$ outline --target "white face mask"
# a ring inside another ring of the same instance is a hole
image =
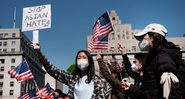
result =
[[[77,65],[79,69],[83,71],[84,70],[89,66],[89,64],[87,60],[85,59],[78,59],[77,61]]]
[[[59,95],[59,93],[57,92],[55,92],[55,96],[58,97]]]
[[[147,40],[143,39],[143,40],[139,42],[139,47],[141,51],[149,51],[149,42]]]
[[[139,71],[139,67],[137,66],[135,65],[137,64],[132,64],[131,69],[132,67],[132,71],[137,72]]]

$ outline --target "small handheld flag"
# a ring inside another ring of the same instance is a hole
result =
[[[34,78],[34,77],[30,69],[29,70],[29,66],[26,60],[24,59],[18,66],[13,69],[9,70],[8,72],[11,76],[15,77],[18,82],[20,82],[28,80]]]
[[[54,99],[52,92],[52,88],[50,86],[48,82],[44,87],[37,92],[37,95],[41,94],[42,95],[46,96],[50,99]]]
[[[38,99],[40,98],[36,95],[36,91],[37,90],[34,89],[30,90],[25,94],[19,97],[18,99]]]

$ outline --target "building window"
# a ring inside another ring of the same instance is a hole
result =
[[[0,69],[0,71],[4,71],[4,66],[1,66]]]
[[[118,36],[118,41],[120,39],[120,35],[118,33],[117,38]]]
[[[115,17],[112,17],[112,20],[115,20]]]
[[[3,87],[3,82],[0,82],[0,88]]]
[[[0,59],[1,64],[4,64],[5,63],[5,59]]]
[[[11,44],[11,46],[16,46],[16,41],[12,41]]]
[[[12,33],[12,37],[16,37],[16,33]]]
[[[4,36],[4,38],[7,38],[8,37],[8,33],[5,33]]]
[[[7,49],[3,49],[3,52],[7,52]]]
[[[13,95],[14,94],[14,90],[10,90],[9,93],[9,95]]]
[[[113,32],[112,35],[112,40],[115,40],[115,36]]]
[[[10,87],[13,87],[14,86],[14,82],[12,80],[10,83]]]
[[[11,69],[14,69],[15,67],[16,66],[11,66]]]
[[[0,42],[0,46],[2,46],[2,42]]]
[[[0,96],[4,95],[3,94],[3,90],[0,90]]]
[[[122,38],[125,39],[125,34],[122,34]]]
[[[110,47],[110,52],[114,52],[114,47]]]
[[[130,32],[126,31],[126,39],[129,39],[129,33]]]
[[[3,46],[7,46],[7,42],[3,42]]]
[[[132,51],[136,52],[134,51],[136,51],[136,46],[132,46]]]
[[[13,48],[12,47],[11,52],[15,52],[15,48]]]
[[[132,39],[135,39],[134,34],[132,31]]]
[[[3,34],[1,32],[0,37],[1,38],[3,38]]]
[[[10,74],[10,78],[14,79],[16,77],[11,75]]]
[[[4,77],[4,75],[2,74],[0,74],[0,79],[3,79]]]
[[[11,61],[11,63],[15,63],[15,58],[12,58]]]

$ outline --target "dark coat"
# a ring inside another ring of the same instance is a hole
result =
[[[127,55],[127,54],[123,55],[122,56],[123,60],[123,64],[126,70],[126,72],[130,77],[134,79],[134,85],[139,88],[141,87],[139,86],[142,86],[141,78],[139,73],[137,72],[132,71],[131,66],[132,65]],[[129,99],[139,99],[137,98],[141,95],[139,94],[138,94],[129,90],[127,91],[126,92],[127,96],[128,94]]]
[[[125,92],[123,88],[121,87],[121,83],[118,79],[113,77],[109,72],[105,62],[104,63],[102,59],[98,59],[98,63],[99,63],[100,70],[105,78],[109,83],[112,87],[112,94],[111,99],[126,99],[124,98],[125,96]]]
[[[141,80],[143,84],[144,85],[140,88],[137,87],[132,85],[129,90],[136,93],[140,95],[140,98],[137,99],[164,99],[163,96],[163,85],[160,84],[160,79],[161,75],[165,72],[170,72],[175,74],[176,76],[177,74],[176,62],[178,62],[182,60],[182,55],[179,49],[175,47],[176,46],[172,43],[170,43],[163,46],[154,46],[150,52],[149,53],[143,66],[142,67],[143,75],[141,78]],[[177,90],[180,89],[180,84],[178,83],[172,83],[170,92],[169,99],[180,99],[180,92]]]

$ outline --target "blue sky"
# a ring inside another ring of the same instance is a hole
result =
[[[107,10],[115,10],[123,23],[130,23],[134,29],[143,29],[147,25],[151,23],[158,23],[162,24],[167,28],[169,33],[166,37],[181,37],[185,32],[184,30],[185,26],[185,0],[90,0],[31,0],[0,0],[0,28],[13,28],[13,16],[14,6],[17,10],[16,21],[16,28],[22,28],[22,11],[24,7],[28,7],[42,5],[51,4],[52,14],[52,21],[51,28],[47,29],[39,30],[40,41],[41,45],[41,49],[43,52],[54,65],[62,69],[66,70],[68,66],[74,62],[77,51],[82,49],[86,49],[86,36],[92,34],[92,29],[94,18],[97,18],[103,14]],[[25,32],[25,33],[32,41],[32,32]]]

